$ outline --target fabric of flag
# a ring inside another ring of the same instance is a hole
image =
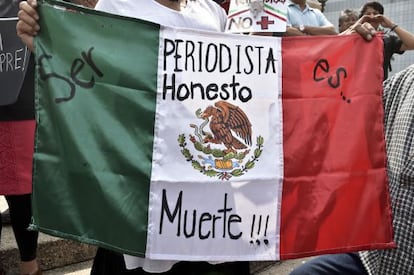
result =
[[[326,253],[393,247],[390,207],[387,188],[381,81],[382,42],[379,38],[369,43],[357,36],[284,39],[213,33],[170,28],[134,19],[115,16],[49,0],[39,6],[42,31],[36,41],[37,76],[36,113],[37,126],[34,161],[33,227],[46,233],[97,245],[128,254],[156,259],[226,261],[249,260],[274,260]]]
[[[285,259],[317,253],[334,253],[342,251],[342,247],[359,250],[374,248],[384,240],[392,236],[391,217],[386,171],[385,147],[384,141],[381,69],[383,48],[381,36],[373,41],[367,43],[358,34],[342,37],[332,36],[283,39],[283,108],[284,172],[281,232],[281,254]]]

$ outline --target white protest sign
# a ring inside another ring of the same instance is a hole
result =
[[[226,32],[240,33],[251,32],[286,32],[287,12],[287,0],[231,0],[226,28]]]

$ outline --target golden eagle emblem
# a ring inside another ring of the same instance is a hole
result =
[[[194,156],[186,141],[186,134],[179,134],[178,140],[182,155],[192,164],[193,168],[210,177],[217,177],[222,180],[228,180],[233,177],[239,177],[243,175],[253,168],[261,155],[263,151],[264,138],[259,135],[256,139],[256,146],[254,150],[251,150],[252,144],[252,126],[245,112],[239,107],[224,101],[218,101],[213,106],[209,106],[203,110],[199,109],[195,112],[196,117],[204,121],[199,125],[190,123],[190,127],[194,128],[194,133],[189,135],[189,139],[197,152],[198,161]],[[211,133],[203,129],[209,125]]]
[[[201,114],[202,119],[211,119],[209,124],[212,134],[204,138],[204,143],[209,142],[217,144],[223,144],[227,148],[225,152],[233,152],[239,149],[244,149],[251,146],[252,141],[251,139],[252,131],[251,123],[246,115],[239,107],[224,101],[218,101],[214,106],[208,106]],[[234,136],[233,132],[245,142],[243,143]]]

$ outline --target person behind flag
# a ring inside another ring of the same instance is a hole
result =
[[[391,62],[392,57],[395,53],[399,54],[403,54],[407,50],[414,50],[414,35],[403,28],[384,15],[384,9],[383,5],[375,1],[364,3],[361,9],[360,15],[359,17],[363,20],[360,22],[369,22],[377,31],[382,31],[381,27],[388,29],[384,33],[383,40],[384,38],[384,61],[383,65],[384,75],[384,79],[387,79],[388,75],[388,72],[392,71]]]
[[[287,29],[285,35],[290,36],[317,35],[336,35],[335,27],[333,25],[325,16],[319,9],[310,7],[305,0],[289,0],[287,8]]]
[[[414,172],[414,160],[413,156],[414,136],[414,64],[383,82],[384,121],[387,157],[387,171],[389,179],[389,186],[392,205],[393,219],[394,239],[397,245],[396,249],[364,251],[357,253],[336,254],[320,256],[309,261],[293,270],[289,275],[305,275],[309,274],[330,275],[348,274],[361,275],[414,274],[414,190],[413,186]],[[364,29],[364,36],[370,40],[375,33],[374,28],[368,24],[361,25],[361,19],[352,26],[352,30],[360,33]]]
[[[338,19],[338,29],[339,33],[341,33],[345,31],[350,27],[355,24],[355,23],[359,18],[358,13],[356,10],[350,9],[345,9],[340,12],[340,15]]]
[[[315,0],[307,0],[306,2],[309,6],[309,7],[317,9],[322,11],[322,5],[319,1]]]
[[[0,106],[0,135],[1,139],[0,146],[0,195],[4,195],[9,207],[10,219],[11,224],[19,251],[20,261],[20,274],[41,274],[37,258],[37,252],[38,232],[28,230],[32,214],[31,202],[32,182],[31,172],[32,170],[32,158],[34,142],[34,130],[35,126],[34,117],[34,58],[31,56],[23,82],[16,102],[6,105]],[[20,0],[0,0],[0,18],[6,17],[7,18],[16,17]],[[4,53],[2,45],[3,42],[0,34],[0,42],[1,52]],[[0,215],[0,237],[2,229],[2,218]],[[7,273],[0,268],[0,275]],[[2,83],[2,89],[8,86]]]
[[[99,0],[95,9],[119,15],[137,18],[172,27],[183,27],[187,28],[220,32],[224,31],[226,21],[227,17],[225,11],[216,3],[212,0],[149,0],[142,4],[142,1],[133,0],[129,1],[121,0]],[[250,273],[248,262],[225,263],[213,265],[202,262],[183,262],[177,263],[170,261],[155,261],[147,259],[125,255],[125,259],[128,269],[135,269],[130,271],[126,271],[123,257],[119,253],[99,248],[95,257],[92,269],[91,274],[101,275],[132,274],[152,274],[150,272],[166,274],[195,274],[199,275],[206,274],[213,274],[246,275]],[[17,26],[17,33],[25,44],[33,51],[33,38],[41,28],[37,23],[39,16],[36,10],[37,4],[36,0],[22,1],[20,6],[19,19]]]
[[[173,27],[182,27],[205,30],[216,31],[224,31],[227,16],[224,10],[212,0],[149,0],[143,6],[141,1],[100,0],[95,8],[98,10],[125,16],[133,17]],[[17,25],[17,33],[25,44],[33,51],[33,37],[36,35],[40,28],[37,22],[39,16],[36,11],[37,1],[35,0],[22,1],[19,13],[19,21]]]

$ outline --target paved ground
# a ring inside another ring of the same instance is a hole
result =
[[[90,273],[90,268],[92,264],[92,261],[86,261],[88,262],[83,262],[78,264],[67,266],[63,268],[56,269],[43,272],[44,275],[71,275],[89,275]]]
[[[288,275],[293,268],[306,261],[306,259],[300,259],[294,260],[285,261],[281,263],[270,265],[266,268],[262,268],[261,270],[254,273],[256,275]],[[45,275],[61,275],[65,274],[72,275],[90,275],[90,267],[93,261],[89,261],[85,262],[79,264],[73,265],[58,269],[51,270],[43,273]]]

